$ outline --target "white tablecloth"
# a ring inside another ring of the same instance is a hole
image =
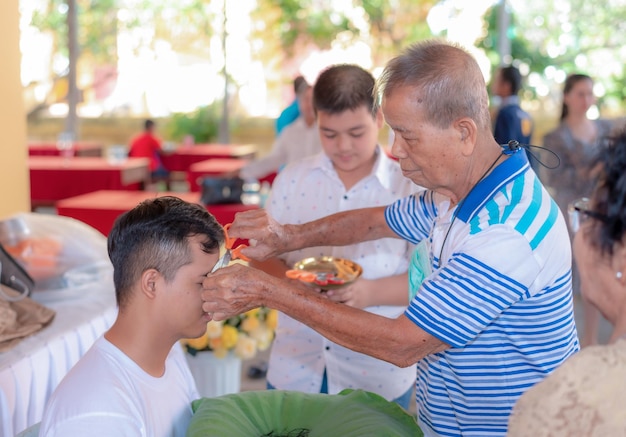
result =
[[[45,404],[56,387],[69,370],[114,321],[117,311],[112,281],[72,293],[68,292],[62,299],[43,301],[46,306],[56,311],[56,316],[50,325],[38,333],[21,341],[16,347],[5,353],[0,353],[0,437],[12,437],[29,426],[41,420]]]

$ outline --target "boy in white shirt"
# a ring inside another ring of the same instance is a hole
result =
[[[107,436],[184,437],[192,415],[191,402],[200,397],[178,341],[183,338],[194,338],[203,334],[210,318],[202,309],[202,282],[217,261],[220,245],[224,239],[222,227],[202,206],[185,202],[175,197],[160,197],[145,201],[118,218],[108,238],[108,252],[113,265],[118,315],[113,325],[74,366],[56,389],[46,407],[40,430],[41,436]]]
[[[355,65],[337,65],[322,72],[315,84],[313,94],[323,152],[287,166],[274,182],[266,207],[269,214],[280,223],[303,223],[340,211],[388,204],[415,191],[417,187],[403,176],[398,164],[387,156],[377,142],[379,130],[383,122],[382,112],[374,110],[373,86],[375,81],[370,73]],[[346,388],[363,389],[377,393],[389,400],[394,400],[408,409],[416,371],[415,365],[404,368],[346,349],[326,339],[308,327],[280,313],[279,321],[269,361],[268,388],[334,394]],[[383,239],[342,247],[318,247],[291,252],[282,257],[254,265],[281,278],[295,262],[307,257],[325,255],[351,259],[363,266],[363,277],[349,287],[327,292],[329,298],[392,318],[402,314],[408,302],[407,271],[412,244],[396,239]]]

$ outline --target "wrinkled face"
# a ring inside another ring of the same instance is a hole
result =
[[[602,256],[597,248],[589,244],[593,234],[586,235],[586,229],[592,224],[588,222],[582,225],[575,235],[573,241],[573,253],[575,262],[580,274],[581,292],[587,300],[597,307],[607,320],[614,324],[621,310],[619,303],[624,301],[625,290],[615,275],[620,269],[613,265],[613,258],[607,255]]]
[[[579,115],[584,114],[588,111],[590,107],[596,103],[596,99],[593,92],[593,85],[592,81],[584,79],[585,80],[580,80],[574,84],[569,92],[564,95],[564,102],[567,107],[569,112],[574,115]]]
[[[448,195],[454,187],[454,182],[461,171],[460,160],[461,153],[458,148],[460,137],[460,132],[452,127],[442,129],[428,122],[420,102],[419,90],[409,87],[399,87],[383,99],[382,106],[385,119],[394,132],[394,140],[391,152],[399,160],[402,171],[404,175],[418,185]]]
[[[347,110],[333,115],[323,111],[318,111],[318,124],[322,146],[326,154],[332,161],[336,170],[340,176],[347,173],[364,177],[371,171],[375,158],[374,153],[377,145],[379,129],[382,125],[382,115],[372,116],[368,108],[364,105],[354,110]]]
[[[159,280],[157,292],[162,293],[159,297],[160,311],[162,315],[161,320],[155,321],[155,323],[167,324],[172,325],[167,329],[176,334],[181,338],[196,338],[204,333],[209,319],[202,309],[202,301],[201,297],[203,281],[218,260],[219,253],[208,254],[202,251],[203,236],[193,236],[188,239],[191,255],[191,263],[185,264],[179,269],[171,282],[165,282],[163,278]]]

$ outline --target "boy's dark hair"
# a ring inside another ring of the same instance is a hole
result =
[[[224,239],[223,228],[207,210],[198,204],[190,203],[173,196],[165,196],[143,201],[131,210],[126,212],[117,218],[107,240],[108,253],[114,269],[114,282],[118,306],[122,308],[130,297],[130,291],[143,272],[152,268],[160,272],[167,282],[173,280],[179,268],[191,261],[188,238],[197,235],[205,236],[202,249],[207,253],[216,253]],[[207,266],[208,272],[212,266]]]
[[[149,119],[146,119],[144,123],[144,130],[148,131],[149,130],[155,125],[155,122],[153,120]]]
[[[322,72],[315,83],[313,91],[313,104],[316,112],[321,111],[331,114],[335,114],[343,112],[347,110],[354,110],[364,105],[371,111],[373,116],[375,115],[374,102],[374,91],[375,80],[371,74],[359,66],[355,65],[342,64],[330,67]]]

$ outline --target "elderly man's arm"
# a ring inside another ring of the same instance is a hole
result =
[[[276,309],[309,326],[330,340],[353,350],[405,367],[415,363],[425,356],[449,348],[449,346],[421,329],[403,315],[394,320],[377,315],[327,299],[295,280],[279,279],[258,270],[240,265],[233,265],[208,275],[203,284],[203,310],[211,315],[216,320],[222,320],[260,306],[265,306]]]
[[[313,221],[302,224],[288,224],[282,225],[270,217],[265,210],[256,210],[238,213],[229,231],[229,236],[251,240],[251,246],[245,249],[241,252],[252,259],[265,260],[283,253],[307,247],[324,246],[342,246],[382,238],[399,238],[388,226],[385,219],[385,206],[352,210],[338,213]]]

